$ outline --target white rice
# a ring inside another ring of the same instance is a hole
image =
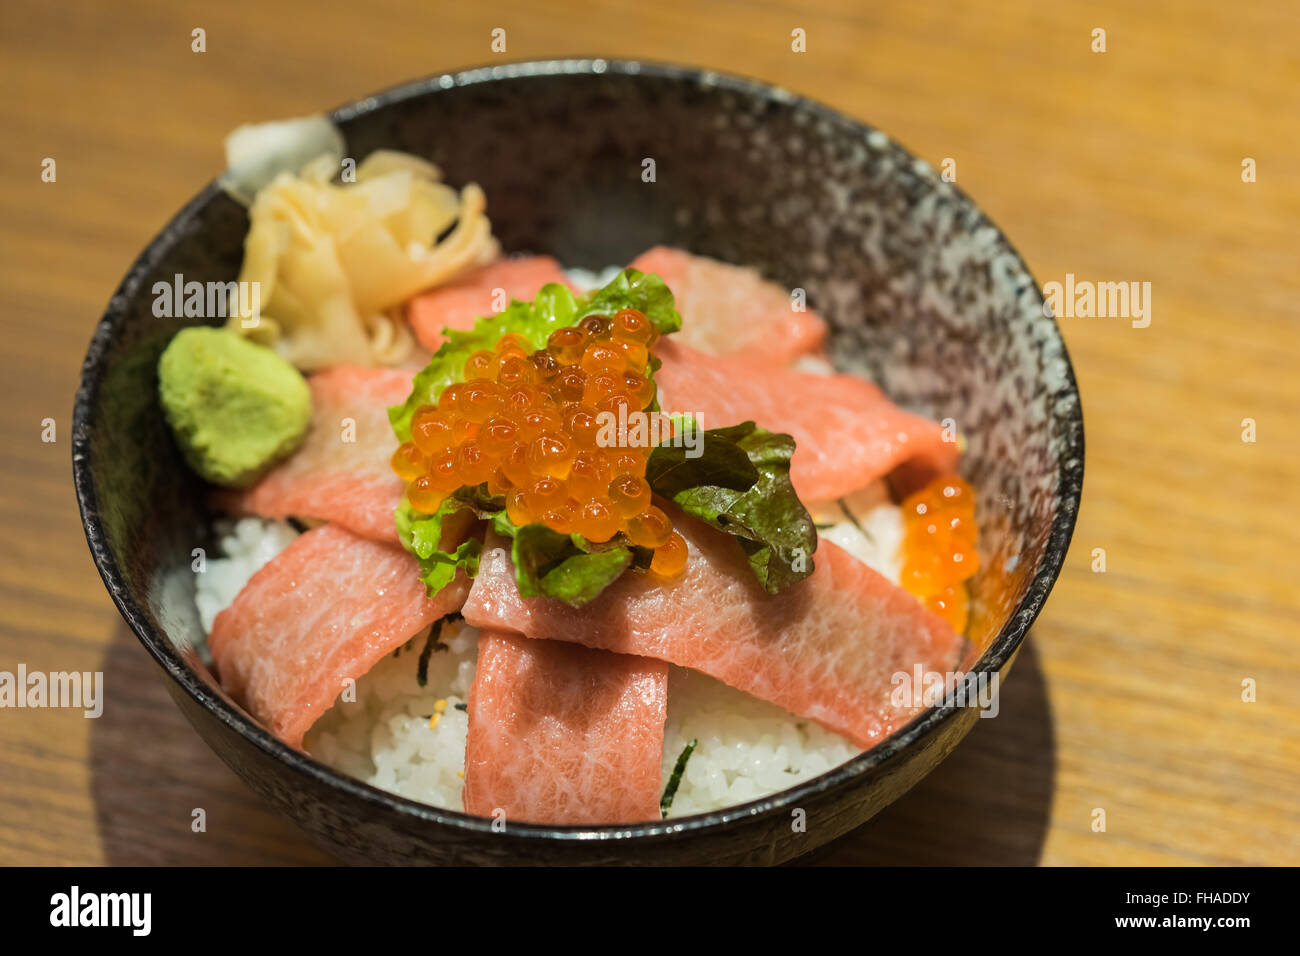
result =
[[[286,522],[255,518],[245,518],[237,521],[222,519],[216,522],[215,529],[220,557],[205,557],[203,567],[196,575],[196,604],[205,633],[210,634],[216,615],[231,603],[253,574],[292,542],[299,533]]]
[[[438,636],[445,649],[430,653],[425,687],[418,685],[418,664],[428,631],[416,636],[394,655],[389,655],[356,683],[356,702],[338,701],[307,734],[304,748],[322,762],[380,788],[439,807],[460,810],[467,722],[465,706],[474,676],[478,631],[460,621],[445,621]],[[697,740],[667,816],[679,816],[733,805],[777,792],[831,769],[860,752],[849,740],[697,672],[671,667],[662,774],[665,786],[688,740]],[[821,534],[897,583],[903,518],[880,482],[850,498],[808,506]],[[222,557],[208,559],[206,570],[197,576],[196,604],[208,632],[217,613],[230,604],[252,574],[291,542],[298,532],[284,522],[246,518],[217,524]]]

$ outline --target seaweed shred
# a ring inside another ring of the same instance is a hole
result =
[[[698,743],[698,738],[692,738],[684,747],[677,759],[661,799],[660,806],[661,814],[666,814],[671,807],[682,778],[687,763]]]
[[[873,545],[875,544],[875,539],[860,523],[856,515],[853,514],[848,507],[845,499],[841,497],[837,499],[837,503],[842,511],[848,518],[854,527]]]
[[[417,683],[422,688],[426,687],[428,676],[428,667],[432,654],[435,650],[441,652],[447,652],[451,649],[441,641],[440,637],[443,625],[447,622],[462,617],[458,612],[453,612],[433,624],[427,638],[418,660],[417,671]]]

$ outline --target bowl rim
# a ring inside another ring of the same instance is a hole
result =
[[[648,840],[696,833],[799,806],[806,798],[840,787],[896,757],[951,719],[959,709],[951,698],[928,709],[879,744],[827,772],[775,794],[719,810],[645,823],[598,826],[512,823],[504,833],[493,833],[491,819],[429,805],[383,790],[331,768],[274,737],[242,709],[215,692],[152,627],[147,611],[134,599],[109,548],[99,512],[97,494],[89,467],[90,415],[99,395],[105,355],[143,280],[221,189],[214,180],[193,197],[145,247],[114,293],[91,338],[75,400],[71,443],[74,484],[85,535],[96,567],[116,607],[136,637],[172,680],[217,720],[267,756],[312,779],[372,807],[464,831],[536,841]],[[640,75],[721,88],[813,114],[864,135],[884,135],[874,127],[822,103],[759,80],[713,69],[638,59],[588,56],[511,61],[433,74],[390,87],[330,111],[327,115],[336,125],[408,100],[449,89],[538,76]],[[1049,335],[1033,344],[1037,353],[1052,345],[1062,364],[1062,384],[1043,399],[1053,406],[1047,422],[1063,431],[1063,445],[1057,460],[1055,507],[1046,546],[1023,597],[968,673],[998,673],[1013,659],[1061,571],[1075,525],[1082,489],[1084,450],[1083,419],[1076,378],[1059,326],[1045,307],[1040,285],[1034,279],[1029,286]],[[1003,232],[965,192],[950,182],[947,186],[977,214],[976,227],[991,227],[1001,248],[1032,279],[1031,271]],[[917,156],[890,137],[890,145],[915,161]]]

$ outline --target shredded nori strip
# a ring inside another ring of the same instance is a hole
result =
[[[455,709],[463,712],[467,712],[467,703],[458,703],[453,705]]]
[[[431,628],[419,658],[417,668],[417,682],[422,689],[427,685],[428,665],[433,651],[436,645],[446,649],[440,642],[439,638],[442,624],[442,620],[438,620]]]
[[[449,621],[464,619],[459,612],[452,612],[432,625],[424,647],[418,660],[417,671],[417,684],[422,688],[427,685],[427,675],[429,662],[433,651],[450,652],[449,646],[441,642],[440,636],[443,625]]]
[[[868,541],[874,545],[875,543],[874,537],[862,527],[857,518],[849,509],[846,504],[844,499],[842,498],[836,500],[841,510],[849,519],[855,528],[866,537]]]
[[[684,747],[677,759],[661,799],[660,807],[662,814],[666,815],[672,804],[688,761],[698,743],[697,739],[693,738]]]

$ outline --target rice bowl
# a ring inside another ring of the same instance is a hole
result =
[[[917,735],[925,735],[940,725],[936,723],[936,718],[928,718],[922,724],[918,724],[917,728],[910,728],[905,734],[900,736],[895,743],[891,747],[875,750],[874,755],[870,754],[871,759],[863,763],[863,760],[851,761],[845,767],[853,767],[849,772],[849,778],[842,775],[838,777],[834,774],[820,780],[819,786],[812,791],[807,790],[807,788],[796,788],[796,790],[789,792],[789,796],[784,800],[800,800],[804,803],[809,804],[815,813],[819,800],[815,798],[816,793],[827,793],[826,788],[832,786],[836,788],[837,793],[847,779],[863,779],[862,774],[871,769],[872,766],[879,766],[881,760],[884,760],[893,754],[898,754],[915,743],[921,738]],[[376,822],[382,818],[382,827],[395,827],[399,830],[404,832],[403,840],[409,843],[412,839],[422,844],[422,840],[416,835],[416,831],[412,830],[405,826],[400,825],[399,820],[401,816],[410,816],[414,818],[419,818],[420,814],[409,808],[398,809],[400,805],[396,804],[391,805],[373,799],[373,797],[361,797],[365,791],[351,791],[346,787],[342,787],[337,783],[330,783],[329,786],[332,790],[338,791],[339,795],[346,795],[346,801],[350,803],[360,797],[364,800],[364,803],[370,806],[370,813],[376,814]],[[276,795],[276,788],[269,786],[268,780],[270,779],[265,773],[255,774],[252,773],[252,767],[257,761],[256,755],[243,744],[239,744],[237,748],[231,749],[228,747],[224,749],[224,756],[229,760],[233,761],[237,760],[250,771],[251,778],[259,790],[267,793],[274,798]],[[516,854],[525,852],[523,848],[525,844],[520,844],[519,839],[527,840],[536,838],[529,836],[530,832],[527,827],[523,827],[523,829],[513,830],[516,835],[515,839],[510,840],[511,852]],[[986,658],[988,662],[996,662],[1001,660],[1000,656],[1005,656],[1008,647],[999,641],[992,641],[991,647]],[[139,632],[147,632],[149,628],[142,618],[139,617],[138,611],[131,610],[129,606],[123,605],[123,611],[127,611],[127,616]],[[100,563],[101,570],[105,570],[105,578],[109,579],[118,572],[112,569],[117,566],[109,559],[101,558],[102,550],[96,550],[96,558]],[[83,507],[87,507],[87,498],[85,497],[88,487],[85,483],[87,473],[85,467],[79,466],[78,487],[82,494],[82,499]],[[1026,555],[1027,561],[1023,562],[1024,566],[1029,574],[1033,575],[1040,570],[1040,558],[1030,558],[1030,555]],[[702,825],[707,831],[708,827],[715,826],[719,821],[719,817],[706,817],[701,819],[702,822],[697,825],[687,828],[693,832],[698,831]],[[777,838],[777,844],[780,848],[775,851],[779,855],[786,855],[789,851],[788,847],[792,847],[788,839],[783,839]],[[182,706],[186,706],[186,710],[188,715],[203,727],[204,719],[198,711],[185,705],[182,700]],[[338,848],[341,842],[345,843],[348,841],[342,836],[341,831],[331,830],[330,842]],[[347,123],[353,121],[363,113],[352,112],[342,114],[344,123],[344,130],[348,130]],[[114,581],[110,581],[110,588],[121,603],[125,598],[125,592],[121,588],[121,584],[118,584],[116,588],[112,587]],[[815,838],[819,842],[832,836],[832,832],[824,831],[819,831]],[[169,669],[180,679],[184,669],[190,665],[184,665],[178,670],[169,665]],[[467,78],[467,85],[463,88],[472,88],[474,82],[484,82],[486,78],[474,77],[471,82]],[[95,519],[95,507],[91,506],[87,512],[88,518],[88,523]],[[577,65],[573,65],[573,69],[577,72],[568,75],[581,75],[585,66]],[[269,748],[273,751],[282,755],[277,757],[277,761],[285,761],[286,759],[282,751],[275,748]],[[467,823],[455,822],[453,825],[459,829],[471,828]],[[92,548],[101,548],[103,545],[103,538],[100,538],[100,544],[96,546],[96,540],[92,536]],[[239,731],[239,735],[251,743],[255,737],[247,736],[243,731]],[[672,749],[672,741],[668,741],[664,747],[664,754]],[[643,67],[640,75],[654,74],[654,70],[648,70]],[[371,853],[378,852],[372,841],[369,851],[362,851]],[[553,74],[563,78],[564,71],[570,69],[565,66],[559,73]],[[776,809],[779,804],[769,804],[758,804],[762,806],[767,806],[772,809]],[[86,415],[85,405],[79,406],[79,414]],[[204,730],[204,735],[209,737],[209,739],[213,739],[211,730]],[[512,75],[529,75],[526,71],[522,74],[512,74],[507,70],[506,79]],[[655,830],[633,830],[633,832],[644,832],[648,835]],[[1007,633],[1023,633],[1023,628],[1018,631],[1015,628]],[[680,791],[682,800],[686,800],[686,790]],[[680,680],[673,680],[673,688],[681,684]],[[734,92],[745,87],[727,87]],[[255,746],[260,749],[265,747],[265,743],[260,743]],[[438,817],[439,821],[443,821],[455,818]],[[611,72],[620,75],[620,67]],[[558,853],[559,844],[551,844]],[[541,83],[537,83],[537,89],[546,86]],[[897,388],[898,382],[892,381],[893,388]],[[507,842],[499,842],[497,847],[502,847]],[[103,485],[100,485],[100,493],[103,497]],[[295,761],[289,760],[290,766],[295,766]],[[995,550],[999,546],[990,542]],[[689,693],[682,692],[682,696],[689,696]],[[544,831],[548,834],[559,831]],[[549,836],[545,836],[547,840],[554,839]],[[1022,620],[1022,624],[1027,624],[1027,620]],[[235,727],[235,724],[227,724],[227,726]],[[538,831],[538,836],[542,836],[542,831]],[[430,849],[424,849],[426,853],[431,852]],[[247,718],[238,718],[238,721],[242,721]],[[924,750],[918,750],[918,754],[924,752]],[[766,810],[761,810],[761,815],[766,812]],[[312,784],[312,788],[315,788],[316,784]],[[400,98],[394,101],[403,101]],[[575,261],[572,257],[569,261]],[[591,261],[588,257],[585,261]],[[95,394],[93,388],[91,394]],[[643,82],[638,79],[637,83]],[[109,567],[109,571],[104,569]],[[166,653],[162,657],[166,658]],[[396,658],[400,662],[400,657]],[[879,804],[875,804],[877,809]],[[452,688],[448,687],[449,692]],[[581,258],[576,261],[582,261]],[[425,816],[424,819],[430,819]],[[81,420],[85,421],[85,417]],[[909,779],[916,779],[912,777]]]

